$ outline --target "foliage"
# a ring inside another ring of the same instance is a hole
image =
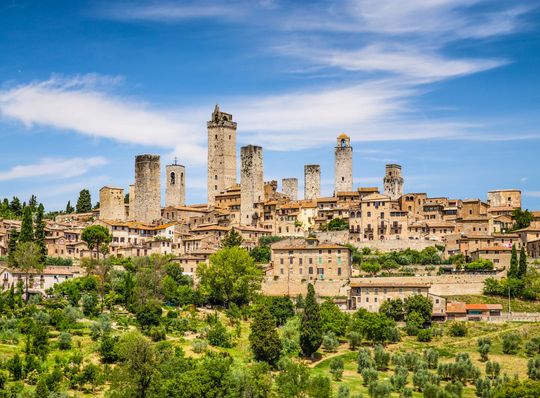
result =
[[[508,354],[515,354],[519,351],[521,343],[521,338],[518,334],[511,332],[502,335],[503,347],[502,346],[503,353]]]
[[[265,362],[272,366],[276,365],[279,359],[282,347],[276,328],[276,324],[275,321],[266,305],[259,305],[255,313],[251,327],[249,339],[251,349],[256,360]]]
[[[238,247],[228,247],[220,250],[210,256],[209,264],[200,264],[196,272],[199,278],[199,289],[203,296],[211,303],[227,306],[231,303],[241,306],[249,303],[260,289],[262,278],[262,271],[257,267],[247,251]]]
[[[243,240],[239,232],[238,232],[234,229],[233,229],[227,233],[223,238],[221,242],[221,247],[224,248],[240,247],[243,241]]]
[[[76,205],[76,212],[79,213],[87,213],[92,211],[91,197],[90,193],[88,189],[84,189],[80,191],[78,199]]]
[[[333,219],[328,222],[328,223],[321,225],[320,230],[323,231],[338,231],[347,230],[349,229],[349,225],[348,221],[341,218],[333,218]]]
[[[421,329],[417,334],[417,340],[420,342],[430,342],[432,339],[432,333],[431,329]]]
[[[101,225],[92,225],[87,227],[83,230],[81,234],[81,238],[87,245],[90,250],[95,250],[97,259],[99,257],[99,251],[102,245],[110,243],[112,239],[112,236],[107,228]]]
[[[335,352],[339,346],[339,342],[334,332],[330,331],[327,332],[323,334],[322,345],[323,349],[327,352]]]
[[[407,319],[411,313],[416,313],[420,315],[423,319],[424,323],[429,323],[432,317],[433,303],[429,298],[419,294],[415,294],[406,298],[404,301],[404,308]]]
[[[335,380],[337,381],[341,380],[344,368],[344,362],[342,358],[337,357],[331,359],[329,365],[330,372]]]
[[[453,321],[448,329],[448,332],[450,336],[457,337],[463,337],[467,335],[467,326],[465,322],[457,321]]]
[[[387,317],[395,320],[396,321],[401,321],[404,319],[405,313],[404,309],[403,302],[400,298],[384,301],[379,308],[379,312],[383,314]]]
[[[395,322],[382,314],[369,312],[364,309],[360,309],[353,315],[352,322],[352,329],[357,331],[362,335],[364,339],[375,342],[393,342],[396,340],[395,327]]]
[[[534,218],[533,214],[528,210],[523,210],[519,208],[513,210],[512,215],[513,221],[514,219],[514,224],[513,229],[516,230],[526,228],[530,225]]]
[[[305,301],[305,307],[302,315],[300,331],[300,345],[303,355],[310,356],[314,354],[322,344],[322,321],[319,306],[316,300],[314,288],[312,284],[308,284],[308,290]]]
[[[493,267],[493,263],[491,260],[483,259],[479,259],[465,264],[464,268],[469,271],[482,270],[492,270],[494,266]]]
[[[331,332],[338,336],[345,336],[349,322],[349,318],[347,314],[339,309],[339,308],[332,299],[327,299],[320,305],[320,312],[322,324],[322,329],[323,333]]]

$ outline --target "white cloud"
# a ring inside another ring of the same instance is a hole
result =
[[[10,169],[5,171],[0,171],[0,181],[5,181],[39,177],[49,177],[53,179],[61,179],[79,176],[85,174],[92,168],[102,166],[108,163],[104,157],[92,157],[90,158],[76,158],[64,159],[46,158],[35,164],[20,165],[14,166]]]
[[[539,198],[540,198],[540,191],[527,191],[523,193],[526,197]]]
[[[112,94],[104,86],[104,82],[111,82],[116,80],[94,75],[86,75],[71,78],[53,77],[49,80],[20,85],[0,92],[0,115],[5,119],[14,119],[23,123],[28,127],[40,125],[96,137],[113,139],[117,141],[170,149],[176,148],[175,152],[184,159],[196,163],[202,162],[200,156],[204,149],[204,134],[200,134],[204,129],[204,119],[195,119],[203,116],[184,108],[182,121],[172,113],[152,109],[147,103]]]

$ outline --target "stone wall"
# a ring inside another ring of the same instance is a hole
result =
[[[308,200],[315,199],[320,197],[320,192],[321,176],[320,165],[304,165],[304,199]]]
[[[129,187],[129,203],[128,220],[132,221],[133,220],[135,219],[135,184],[131,184]]]
[[[134,220],[144,223],[150,224],[161,218],[161,191],[160,168],[160,156],[147,154],[137,156],[135,162],[135,183]]]
[[[249,145],[241,148],[241,195],[240,218],[240,225],[252,225],[255,223],[254,216],[255,212],[254,203],[260,202],[264,200],[264,186],[263,163],[263,149],[259,146]]]
[[[100,202],[99,219],[106,220],[114,220],[125,221],[124,189],[120,188],[108,187],[104,187],[100,189]]]
[[[300,295],[306,296],[308,281],[307,280],[295,279],[290,279],[288,282],[286,277],[282,278],[274,279],[274,277],[266,277],[262,285],[262,290],[263,294],[272,296],[287,295],[294,297]],[[309,282],[313,284],[317,295],[324,297],[346,297],[348,294],[349,286],[347,281],[314,280]]]
[[[298,179],[296,178],[283,178],[282,181],[282,190],[283,194],[287,195],[292,201],[294,201],[298,200]]]
[[[165,207],[173,206],[172,207],[185,205],[185,166],[176,164],[166,165],[166,190]]]
[[[353,190],[353,175],[352,154],[353,150],[351,146],[339,146],[335,148],[334,181],[334,187],[335,193],[340,192],[349,192]]]
[[[401,175],[401,166],[396,164],[387,164],[385,176],[383,181],[384,185],[384,194],[388,196],[393,200],[396,200],[403,195],[403,187],[404,181]]]
[[[217,105],[212,115],[212,120],[207,122],[208,134],[208,205],[215,205],[215,196],[230,187],[236,184],[237,161],[236,158],[236,134],[237,124],[232,121],[232,115],[220,111]]]

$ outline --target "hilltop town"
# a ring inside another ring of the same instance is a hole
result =
[[[208,134],[208,200],[206,204],[186,205],[186,182],[190,171],[176,161],[162,168],[160,155],[143,154],[135,157],[134,183],[128,188],[105,186],[99,191],[99,207],[86,213],[64,212],[45,222],[45,240],[47,256],[70,260],[74,267],[47,266],[41,277],[41,283],[33,282],[32,289],[43,292],[58,282],[82,274],[78,266],[83,258],[98,258],[101,252],[89,247],[82,237],[83,230],[90,225],[102,225],[110,232],[111,240],[103,254],[113,258],[128,258],[170,254],[188,276],[196,277],[198,265],[209,262],[209,257],[222,247],[222,241],[232,233],[239,235],[242,247],[259,252],[262,245],[266,250],[258,262],[265,272],[263,291],[270,295],[297,295],[306,293],[307,283],[314,283],[320,296],[336,297],[343,309],[365,308],[377,312],[381,302],[394,297],[404,297],[421,292],[433,298],[442,317],[446,316],[446,295],[482,294],[485,278],[501,278],[507,275],[511,260],[512,248],[519,251],[523,247],[530,261],[540,258],[540,211],[527,212],[529,219],[525,227],[519,227],[521,208],[521,191],[514,189],[495,189],[486,193],[486,198],[464,198],[430,197],[428,193],[407,192],[402,165],[388,163],[381,179],[382,187],[353,187],[353,147],[347,134],[338,134],[334,151],[334,194],[330,197],[321,197],[321,167],[316,164],[304,165],[304,193],[300,196],[298,176],[282,176],[281,190],[277,181],[265,181],[263,147],[251,145],[241,147],[238,162],[236,138],[237,123],[216,105],[207,126]],[[388,265],[374,272],[357,261],[359,254],[401,253],[406,250],[431,251],[437,255],[432,267],[407,267],[407,263]],[[20,229],[20,220],[2,219],[0,223],[0,256],[8,255],[10,238]],[[21,275],[7,269],[4,278],[4,288],[11,286]],[[369,292],[370,288],[385,295],[369,302],[369,297],[362,298],[362,290]],[[164,170],[166,184],[163,202],[161,182]],[[237,182],[237,167],[241,178]]]

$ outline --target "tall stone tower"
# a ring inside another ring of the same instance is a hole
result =
[[[166,192],[165,205],[166,207],[173,206],[185,206],[185,168],[183,165],[179,165],[175,159],[174,163],[166,166]]]
[[[350,144],[350,137],[343,133],[337,137],[337,146],[335,147],[334,184],[334,194],[341,192],[349,192],[353,190],[352,155],[353,149]]]
[[[385,176],[383,181],[384,183],[384,194],[388,196],[393,200],[396,200],[403,195],[403,188],[404,180],[401,175],[401,166],[397,164],[387,164]]]
[[[207,122],[208,134],[208,205],[215,205],[215,195],[236,184],[236,135],[237,123],[233,122],[232,115],[220,111],[219,105],[216,105],[211,120]]]
[[[288,196],[291,200],[295,201],[298,200],[298,179],[296,178],[283,178],[282,181],[282,190],[284,194]]]
[[[260,202],[264,200],[264,187],[263,164],[263,149],[259,146],[249,145],[241,148],[241,194],[240,217],[240,225],[255,225],[257,220],[255,216],[255,210],[254,203]]]
[[[304,165],[304,199],[309,200],[315,199],[320,197],[320,190],[321,176],[320,165]]]
[[[111,187],[105,186],[100,189],[100,204],[99,219],[104,220],[111,220],[124,221],[126,217],[125,209],[124,196],[124,190],[121,188]]]
[[[135,183],[134,220],[144,223],[149,224],[161,218],[161,191],[160,168],[160,155],[155,155],[145,154],[136,156],[135,165]]]

